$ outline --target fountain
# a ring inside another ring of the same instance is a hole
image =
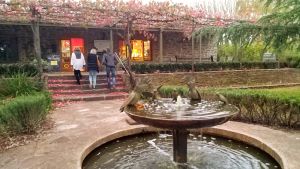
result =
[[[198,129],[223,124],[237,114],[238,110],[235,106],[228,104],[227,98],[218,96],[220,101],[210,101],[202,99],[193,82],[188,84],[189,88],[189,95],[190,99],[183,98],[176,92],[172,92],[172,98],[159,98],[155,94],[145,99],[143,104],[138,103],[140,98],[145,98],[144,91],[151,91],[150,81],[145,79],[145,82],[141,82],[134,86],[134,90],[130,94],[128,98],[120,108],[121,112],[125,111],[127,115],[140,124],[144,124],[171,131],[172,135],[153,137],[138,136],[134,139],[130,139],[127,141],[116,141],[93,151],[83,162],[83,169],[110,168],[128,168],[132,169],[149,168],[162,169],[171,168],[191,168],[195,169],[202,168],[235,168],[239,169],[244,168],[268,168],[267,166],[271,165],[278,169],[278,164],[271,158],[268,155],[260,156],[264,153],[254,153],[260,151],[253,148],[249,148],[248,145],[241,145],[232,142],[231,140],[224,141],[220,144],[215,144],[216,138],[212,137],[210,141],[204,136],[202,140],[202,133],[195,137],[191,138],[190,129]],[[188,142],[189,144],[189,153],[194,154],[187,158]],[[130,73],[133,83],[135,81]],[[160,87],[154,91],[158,92]],[[173,161],[171,157],[173,151]],[[168,138],[172,137],[172,141]]]
[[[223,105],[218,101],[204,101],[200,102],[190,101],[189,99],[181,98],[179,95],[176,102],[168,98],[157,100],[151,103],[146,103],[143,110],[138,110],[133,106],[129,106],[125,108],[125,112],[133,119],[139,123],[148,125],[160,128],[172,130],[173,138],[173,161],[180,163],[187,163],[187,145],[188,129],[210,127],[221,124],[226,122],[233,116],[237,114],[238,110],[235,106],[229,105]]]
[[[152,169],[191,169],[210,168],[215,169],[219,168],[228,169],[264,169],[268,168],[272,169],[276,169],[280,168],[277,162],[268,155],[260,150],[245,144],[228,139],[205,135],[199,130],[191,131],[188,129],[208,127],[224,123],[237,113],[237,107],[230,105],[225,105],[220,101],[211,101],[203,100],[200,102],[192,102],[188,99],[178,96],[176,101],[170,98],[157,99],[152,102],[144,103],[144,109],[134,106],[127,106],[124,111],[133,119],[140,123],[145,124],[164,129],[159,133],[141,134],[114,140],[101,146],[88,155],[83,163],[83,169],[113,168],[120,169],[139,169],[143,168]]]

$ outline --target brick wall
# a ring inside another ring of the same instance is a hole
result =
[[[94,40],[110,40],[110,33],[108,29],[74,28],[60,27],[48,26],[50,27],[40,26],[40,34],[42,57],[44,57],[50,54],[55,53],[60,54],[60,40],[73,38],[84,38],[86,51],[84,52],[85,56],[94,45]],[[163,34],[163,62],[175,62],[175,55],[178,59],[177,62],[192,62],[192,41],[183,37],[183,33],[165,31]],[[0,40],[5,38],[14,39],[16,40],[13,46],[17,51],[19,60],[22,61],[30,60],[27,56],[33,56],[33,35],[30,26],[0,25]],[[212,55],[216,57],[216,45],[210,41],[211,37],[202,38],[201,54],[199,48],[199,40],[195,40],[194,57],[196,62],[200,62],[200,54],[203,61],[209,61],[209,57]],[[151,33],[155,35],[155,39],[150,39],[152,46],[152,62],[159,62],[159,31],[152,31]],[[119,40],[123,39],[116,33],[124,34],[123,30],[113,30],[114,42],[114,51],[118,52],[119,46]],[[141,33],[136,32],[133,39],[144,40],[148,40]]]
[[[188,72],[180,73],[164,73],[146,74],[142,74],[136,75],[137,79],[146,77],[146,76],[151,78],[154,85],[158,86],[162,84],[167,85],[185,85],[188,79],[195,77],[197,86],[204,87],[217,87],[240,86],[266,85],[282,84],[291,83],[300,83],[300,69],[278,69],[260,70],[246,70],[224,71],[218,71],[196,72],[193,74]]]

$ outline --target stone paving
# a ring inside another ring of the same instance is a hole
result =
[[[131,134],[139,133],[145,131],[155,131],[156,129],[141,125],[128,125],[125,121],[126,116],[125,113],[120,113],[118,109],[122,103],[122,100],[109,100],[105,101],[82,102],[55,110],[50,115],[55,123],[54,128],[50,130],[36,142],[32,142],[27,145],[8,150],[0,154],[0,169],[80,169],[82,161],[87,154],[99,145],[116,138]],[[228,122],[217,127],[204,129],[203,131],[209,133],[214,133],[218,135],[225,135],[228,137],[246,141],[265,150],[274,156],[285,169],[298,169],[300,165],[300,131],[287,131],[271,129],[266,127],[236,122]]]

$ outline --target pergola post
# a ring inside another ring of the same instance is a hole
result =
[[[202,60],[202,35],[200,30],[199,43],[199,61],[201,64]]]
[[[40,75],[43,71],[41,60],[41,54],[40,39],[39,22],[37,21],[33,21],[31,26],[32,28],[33,33],[34,49],[35,58],[37,59],[38,67]]]
[[[158,33],[160,33],[159,40],[159,63],[162,63],[163,61],[163,32],[162,28],[160,28],[160,32]]]
[[[110,49],[113,53],[114,49],[114,45],[112,44],[114,44],[113,37],[113,30],[114,29],[110,28]]]
[[[194,57],[194,45],[195,47],[194,43],[195,39],[194,41],[194,35],[193,33],[191,38],[192,42],[192,72],[196,71],[195,70],[194,66],[195,62]]]

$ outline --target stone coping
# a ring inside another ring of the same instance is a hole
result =
[[[0,168],[11,169],[81,169],[83,159],[93,150],[97,147],[117,138],[140,133],[158,131],[158,129],[153,128],[143,125],[128,125],[125,120],[127,114],[118,112],[123,100],[108,100],[104,101],[82,102],[74,104],[54,110],[49,116],[55,124],[53,128],[40,136],[38,140],[30,143],[24,146],[16,147],[0,153]],[[300,131],[274,129],[258,125],[230,121],[226,123],[212,128],[206,128],[202,129],[205,133],[222,136],[236,140],[243,141],[261,149],[273,156],[284,169],[298,169],[300,165],[300,158],[299,154],[300,146]]]
[[[286,160],[282,154],[282,158],[278,153],[278,150],[267,143],[262,142],[264,141],[264,140],[253,135],[252,136],[228,130],[229,129],[224,129],[217,127],[211,127],[213,128],[194,129],[190,131],[199,132],[201,129],[203,134],[208,134],[213,136],[217,136],[243,142],[244,143],[255,147],[265,152],[271,156],[278,162],[282,169],[283,168],[288,168],[288,163],[287,158]],[[104,144],[114,140],[119,139],[126,136],[136,135],[144,133],[163,131],[163,129],[159,129],[151,127],[143,126],[137,128],[116,132],[106,136],[101,137],[95,142],[91,145],[86,147],[84,151],[83,150],[82,155],[80,159],[80,163],[78,164],[77,169],[81,169],[84,159],[95,149],[99,147]]]
[[[158,74],[163,75],[178,74],[178,75],[195,74],[211,73],[228,72],[245,72],[262,71],[260,72],[267,71],[287,71],[292,70],[300,72],[300,69],[296,68],[279,68],[274,69],[238,69],[226,70],[228,69],[220,70],[210,70],[204,71],[186,72],[162,72],[152,73],[138,74],[135,75],[139,76],[145,76],[150,75],[154,76]]]

